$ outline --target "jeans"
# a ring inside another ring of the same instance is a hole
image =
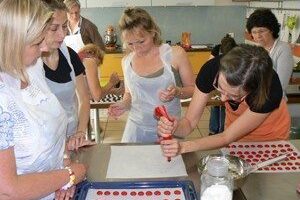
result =
[[[225,106],[212,106],[211,108],[209,124],[209,128],[210,134],[216,134],[224,131],[225,112]]]

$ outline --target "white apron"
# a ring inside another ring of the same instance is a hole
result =
[[[67,60],[69,65],[71,68],[71,77],[72,81],[65,83],[59,83],[46,79],[49,87],[58,99],[61,104],[65,110],[67,114],[68,118],[67,137],[69,137],[76,133],[77,128],[78,124],[78,106],[76,92],[75,74],[73,65],[72,65],[70,56],[67,48],[65,44],[66,43],[63,43],[60,48],[60,49]]]
[[[165,105],[169,113],[173,116],[180,117],[181,113],[181,107],[180,100],[177,98],[169,102],[162,102],[159,98],[159,92],[168,88],[172,84],[176,85],[174,75],[172,71],[171,64],[172,48],[168,45],[164,44],[159,47],[160,57],[163,63],[164,70],[163,74],[157,77],[152,78],[148,78],[142,77],[136,74],[132,69],[131,64],[134,53],[129,54],[127,58],[123,62],[124,73],[126,84],[130,91],[132,99],[132,103],[123,135],[122,142],[125,143],[133,142],[134,143],[150,143],[157,142],[158,138],[157,133],[157,119],[154,118],[154,108],[159,105]]]
[[[84,45],[80,31],[80,27],[77,34],[69,35],[65,36],[64,42],[65,42],[67,46],[71,47],[77,54],[79,50],[84,47]]]
[[[6,94],[12,98],[9,108],[15,123],[13,127],[14,147],[17,169],[17,174],[25,174],[37,172],[42,172],[63,168],[63,154],[65,146],[65,139],[67,119],[65,112],[58,101],[54,94],[52,94],[48,87],[44,77],[41,58],[39,59],[35,65],[28,68],[28,72],[30,83],[25,89],[20,89],[20,81],[13,78],[5,74],[0,74],[5,86],[1,88]],[[41,199],[49,200],[54,198],[54,193]]]

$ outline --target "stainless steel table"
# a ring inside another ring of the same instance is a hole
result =
[[[264,173],[258,174],[250,174],[247,178],[241,189],[235,190],[233,200],[284,200],[282,199],[293,200],[300,199],[300,195],[296,193],[295,189],[297,184],[300,183],[300,173],[282,173],[278,174]],[[93,181],[97,182],[102,181],[121,181],[116,179],[112,180],[106,179],[106,175],[110,154],[110,145],[104,144],[99,144],[95,146],[81,149],[75,158],[89,165],[87,176],[88,181]],[[198,194],[200,190],[200,176],[197,170],[196,164],[200,158],[210,153],[216,153],[216,151],[201,152],[197,152],[184,154],[183,157],[187,171],[189,177],[161,179],[158,180],[186,180],[187,179],[193,181]],[[300,150],[300,140],[295,140],[291,142]],[[143,180],[156,180],[158,179],[140,179]],[[136,179],[132,180],[126,180],[128,181],[139,181]],[[123,179],[122,179],[122,181],[127,181]]]

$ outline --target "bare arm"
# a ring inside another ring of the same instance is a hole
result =
[[[209,94],[204,93],[200,91],[197,87],[195,87],[195,91],[187,111],[184,118],[183,118],[179,121],[178,126],[174,134],[177,136],[183,137],[191,133],[196,126],[200,119],[204,111],[207,102],[209,97]]]
[[[78,124],[77,131],[81,131],[85,132],[87,129],[89,119],[90,115],[90,106],[88,89],[85,82],[83,74],[79,74],[81,75],[76,76],[76,92],[78,100],[79,106],[78,111],[79,119]]]
[[[124,83],[125,90],[122,101],[116,103],[111,105],[110,106],[108,110],[108,114],[112,117],[116,119],[126,111],[130,109],[131,105],[131,95],[129,90],[127,86],[126,85],[126,80]],[[124,68],[124,57],[122,60],[122,66],[123,72],[125,71]]]
[[[13,147],[4,150],[0,150],[0,157],[2,161],[6,161],[0,163],[0,199],[6,200],[29,199],[38,199],[49,194],[54,192],[62,187],[69,182],[69,174],[68,170],[64,169],[38,173],[34,173],[23,175],[17,175],[16,170],[16,164],[14,152]],[[84,176],[85,170],[84,166],[81,164],[76,164],[71,167],[77,178],[76,183],[82,180]]]
[[[187,55],[187,54],[184,49],[178,46],[174,46],[173,48],[172,46],[172,66],[179,71],[180,77],[183,84],[183,88],[177,88],[177,90],[178,90],[176,95],[181,99],[189,98],[193,95],[194,89],[195,77],[192,71],[192,67]]]
[[[238,140],[244,136],[248,134],[255,129],[268,117],[270,113],[264,114],[259,113],[255,113],[251,111],[248,109],[222,133],[210,136],[205,137],[198,139],[190,141],[183,142],[180,144],[181,148],[180,153],[184,153],[193,151],[202,150],[208,150],[223,147],[233,142]]]
[[[92,96],[93,100],[98,102],[99,101],[113,89],[114,85],[119,81],[120,81],[117,75],[116,74],[112,74],[109,82],[103,87],[102,88],[99,82],[98,69],[98,67],[96,61],[92,58],[85,58],[83,61],[84,66],[85,66],[86,77],[89,89]]]

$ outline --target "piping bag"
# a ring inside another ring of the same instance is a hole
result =
[[[170,121],[172,122],[175,120],[171,120],[164,105],[162,105],[155,107],[154,114],[154,115],[159,121],[160,117],[164,116],[166,118]],[[163,136],[163,140],[171,140],[173,138],[171,132],[168,136],[164,137]],[[171,157],[169,157],[167,159],[169,163],[171,161]]]

